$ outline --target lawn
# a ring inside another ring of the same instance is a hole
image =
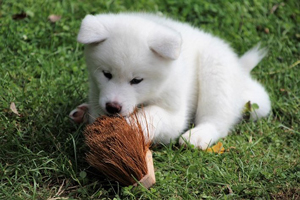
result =
[[[0,87],[0,199],[180,199],[300,199],[300,39],[300,2],[296,0],[287,0],[281,3],[275,0],[214,1],[187,0],[183,1],[169,0],[140,0],[81,1],[63,0],[59,1],[45,0],[3,0],[0,4]],[[165,145],[157,145],[152,148],[157,182],[149,191],[143,188],[121,187],[115,182],[106,178],[93,169],[86,163],[85,154],[87,150],[82,133],[83,127],[72,123],[68,117],[69,111],[87,99],[87,73],[83,56],[83,45],[76,43],[76,37],[82,18],[87,14],[122,11],[148,11],[160,13],[203,29],[228,41],[239,55],[259,42],[270,50],[268,55],[252,72],[253,76],[266,86],[272,101],[272,111],[268,118],[253,122],[245,120],[238,124],[227,138],[220,140],[227,152],[221,154],[208,153],[191,147],[182,148],[176,143]],[[60,20],[52,22],[47,18],[51,15],[61,16]]]

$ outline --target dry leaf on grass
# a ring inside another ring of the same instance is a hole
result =
[[[11,102],[10,107],[11,111],[17,115],[20,116],[20,115],[17,110],[16,106],[14,102]]]
[[[217,143],[217,144],[211,147],[206,149],[206,152],[218,153],[221,154],[225,152],[225,148],[224,148],[222,143],[220,142]]]
[[[270,32],[269,28],[265,28],[264,31],[266,34],[269,34]]]
[[[252,136],[250,136],[249,140],[249,144],[250,143],[254,142],[252,140]]]
[[[61,18],[61,16],[52,14],[52,16],[51,14],[48,18],[50,22],[54,23],[60,20]]]

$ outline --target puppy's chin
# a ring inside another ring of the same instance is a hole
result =
[[[129,117],[136,111],[134,110],[130,111],[132,112],[128,112],[120,113],[121,116],[125,117]]]

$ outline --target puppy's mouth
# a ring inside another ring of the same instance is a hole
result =
[[[121,112],[111,113],[109,112],[105,109],[102,110],[104,111],[106,116],[113,117],[130,117],[130,116],[135,114],[135,113],[139,111],[137,110],[142,110],[145,106],[145,104],[139,104],[134,107],[135,108],[119,111]]]
[[[111,117],[127,117],[127,115],[123,115],[118,113],[116,114],[112,114],[106,113],[106,116]]]
[[[106,111],[105,110],[105,115],[111,117],[129,117],[132,113],[136,112],[134,110],[130,112],[122,111],[118,113],[110,113]]]

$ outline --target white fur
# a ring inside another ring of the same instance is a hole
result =
[[[253,48],[240,58],[234,52],[227,43],[218,38],[186,24],[150,14],[136,13],[128,13],[126,14],[103,14],[94,16],[88,15],[82,22],[78,37],[79,42],[86,44],[85,53],[89,74],[90,85],[89,96],[89,103],[90,123],[98,116],[108,114],[105,108],[106,102],[116,102],[122,106],[121,115],[128,116],[139,105],[144,104],[143,112],[139,111],[140,119],[146,129],[146,124],[150,125],[148,135],[153,141],[167,143],[183,134],[180,143],[189,142],[197,147],[204,149],[221,138],[226,136],[235,123],[239,121],[243,107],[248,100],[259,105],[259,109],[251,115],[253,119],[265,116],[269,113],[271,107],[268,95],[262,86],[251,78],[250,72],[265,55],[265,51],[261,51],[258,47]],[[144,79],[140,84],[129,84],[133,78]],[[111,80],[104,76],[103,71],[112,73]],[[190,122],[194,122],[196,126],[188,130]],[[145,115],[147,122],[143,121]]]

